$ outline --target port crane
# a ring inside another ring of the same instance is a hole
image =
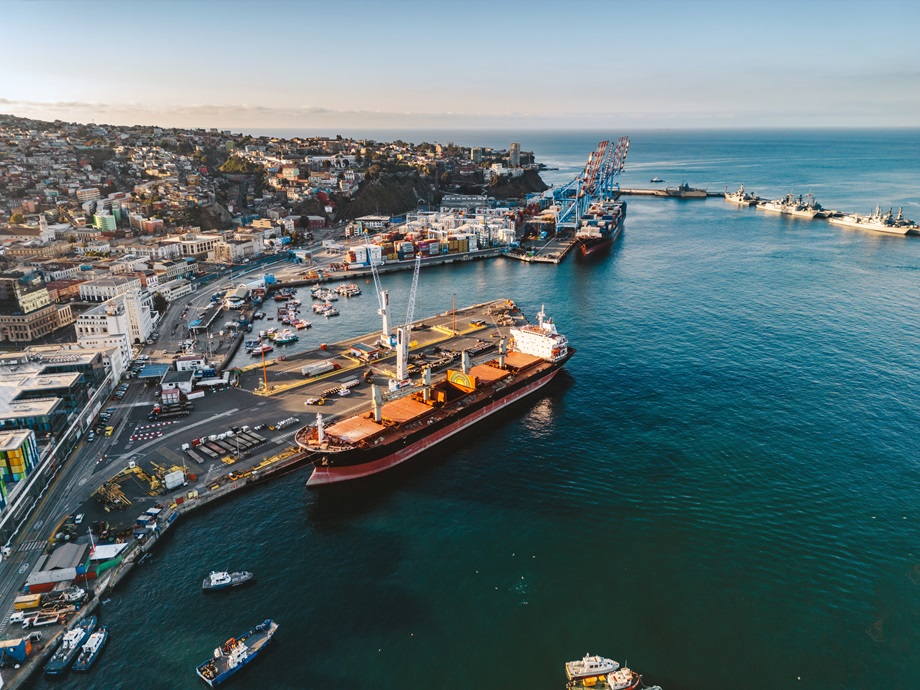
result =
[[[389,312],[389,298],[387,290],[383,290],[381,284],[375,261],[371,259],[369,234],[365,231],[365,243],[368,253],[368,261],[371,267],[374,284],[379,307],[377,312],[382,318],[382,327],[378,343],[382,346],[389,348],[394,347],[393,337],[391,334],[391,328]]]
[[[397,357],[395,386],[398,387],[408,379],[408,364],[409,344],[414,314],[420,267],[422,256],[420,252],[416,256],[407,309],[406,321],[403,325],[397,327],[396,340],[396,351]]]
[[[568,184],[553,190],[553,200],[557,232],[561,229],[577,229],[579,222],[590,205],[597,200],[615,198],[619,191],[618,177],[624,168],[629,144],[629,137],[621,137],[613,147],[608,140],[599,142],[596,150],[589,155],[584,171]]]

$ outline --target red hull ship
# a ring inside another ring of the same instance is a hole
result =
[[[575,352],[541,310],[538,324],[512,329],[511,349],[506,354],[503,341],[498,358],[471,367],[465,352],[461,369],[448,369],[444,377],[432,383],[428,369],[423,381],[411,394],[384,403],[375,387],[372,411],[354,416],[324,428],[321,415],[317,415],[317,424],[300,430],[294,438],[298,445],[313,453],[314,470],[306,485],[316,486],[366,477],[389,469],[402,463],[536,391],[548,384]]]

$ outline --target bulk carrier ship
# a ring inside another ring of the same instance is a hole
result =
[[[512,340],[507,352],[503,338],[497,359],[471,366],[468,353],[463,352],[461,369],[448,369],[444,377],[432,382],[430,369],[425,369],[421,388],[403,397],[383,403],[378,388],[374,388],[372,411],[347,418],[326,427],[318,414],[316,425],[303,428],[295,436],[296,444],[313,453],[314,469],[306,486],[316,486],[366,477],[396,466],[534,392],[548,384],[575,352],[541,308],[537,324],[510,329]]]

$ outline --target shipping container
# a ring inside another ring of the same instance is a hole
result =
[[[40,594],[30,594],[17,596],[14,602],[14,608],[17,610],[26,610],[39,607],[41,603],[42,595]],[[52,583],[52,590],[54,585]]]
[[[180,470],[165,474],[164,484],[167,491],[170,491],[180,486],[184,483],[185,479],[183,472]]]

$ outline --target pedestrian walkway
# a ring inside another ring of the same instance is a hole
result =
[[[23,543],[17,547],[17,550],[21,552],[26,551],[30,551],[38,549],[42,549],[46,546],[48,542],[44,540],[34,540],[32,541],[28,541]]]

